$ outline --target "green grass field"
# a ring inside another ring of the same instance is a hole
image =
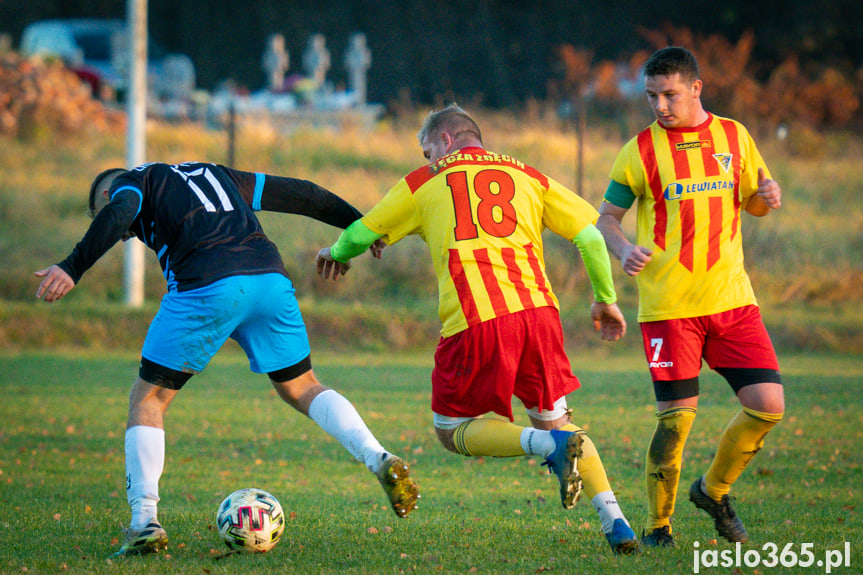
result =
[[[34,271],[63,259],[87,229],[86,192],[93,173],[125,161],[125,143],[119,135],[26,142],[8,138],[0,142],[0,259],[0,392],[0,573],[112,573],[446,573],[673,574],[694,572],[694,557],[736,551],[731,544],[715,543],[711,520],[687,501],[687,486],[707,468],[720,431],[738,408],[730,391],[719,377],[705,372],[700,412],[688,444],[675,525],[677,547],[624,558],[611,556],[589,501],[565,512],[558,503],[556,482],[535,459],[470,459],[451,454],[437,444],[429,410],[430,363],[439,328],[435,282],[425,246],[415,237],[388,249],[382,262],[358,261],[347,278],[336,286],[313,275],[316,250],[335,241],[338,230],[293,215],[261,214],[262,224],[281,252],[300,299],[321,380],[351,398],[383,444],[411,462],[423,495],[420,510],[405,520],[396,519],[374,477],[309,420],[279,402],[263,376],[253,376],[235,349],[226,350],[180,394],[168,414],[167,462],[161,486],[160,516],[171,537],[169,554],[109,562],[129,517],[124,488],[123,441],[128,391],[137,369],[138,349],[166,285],[152,255],[147,256],[146,306],[138,310],[123,306],[123,249],[112,248],[63,302],[50,306],[36,300]],[[753,552],[769,544],[801,554],[804,548],[814,553],[811,567],[702,567],[701,573],[825,573],[827,552],[851,548],[851,566],[832,568],[833,573],[863,573],[863,528],[861,524],[863,381],[863,202],[862,140],[851,133],[825,134],[807,154],[795,153],[795,130],[787,143],[759,133],[759,147],[783,189],[783,208],[766,219],[743,218],[747,267],[781,361],[787,388],[787,415],[735,488],[736,505],[753,539],[743,550]],[[644,450],[654,425],[652,392],[639,347],[635,286],[614,261],[615,283],[631,330],[624,342],[604,346],[586,326],[590,289],[574,246],[547,233],[546,258],[573,360],[584,387],[569,398],[577,419],[596,441],[624,510],[638,532],[646,514],[642,482]],[[375,129],[278,133],[269,125],[243,124],[239,129],[237,168],[313,179],[367,211],[398,178],[422,163],[415,133],[425,112],[417,109],[414,117],[382,121]],[[575,189],[575,134],[554,117],[482,111],[479,116],[489,149],[513,155]],[[229,492],[252,485],[277,495],[290,518],[283,540],[267,555],[228,555],[213,526],[216,507]],[[196,126],[148,123],[147,160],[226,162],[226,134]],[[585,149],[584,197],[599,204],[615,155],[629,135],[599,122],[589,127]],[[635,215],[623,222],[632,233]]]
[[[124,488],[123,439],[128,388],[136,372],[137,356],[131,353],[105,355],[35,352],[0,355],[0,388],[5,399],[0,406],[0,573],[339,573],[603,573],[693,573],[694,553],[735,551],[724,539],[717,544],[710,519],[690,505],[685,495],[690,482],[707,468],[718,434],[737,408],[730,390],[714,373],[703,374],[700,412],[687,446],[675,524],[677,548],[645,551],[637,557],[615,557],[610,553],[588,500],[567,511],[559,505],[556,483],[535,458],[483,459],[459,457],[440,448],[432,430],[429,406],[430,353],[403,358],[325,353],[315,355],[318,377],[351,399],[384,445],[410,461],[422,491],[421,508],[404,521],[395,517],[374,477],[316,425],[279,401],[263,376],[250,373],[243,357],[228,349],[182,391],[167,414],[167,462],[161,485],[160,518],[171,538],[167,554],[109,561],[129,517]],[[857,357],[781,357],[787,390],[787,415],[734,489],[736,506],[752,537],[742,551],[762,550],[767,543],[799,553],[804,543],[822,563],[828,550],[843,550],[849,542],[851,567],[833,567],[832,573],[863,573],[863,524],[861,520],[863,413],[860,384],[863,362]],[[598,362],[596,357],[573,357],[573,366],[584,387],[568,397],[576,418],[597,443],[622,506],[638,532],[646,516],[642,485],[643,451],[653,427],[653,395],[639,356],[611,351]],[[289,520],[282,541],[267,555],[228,555],[213,526],[217,505],[230,491],[251,485],[268,490],[281,501]],[[808,567],[701,567],[700,573],[825,573],[826,565]],[[516,422],[527,422],[519,411]]]

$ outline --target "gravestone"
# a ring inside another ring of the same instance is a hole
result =
[[[268,89],[273,92],[282,92],[285,88],[285,74],[289,67],[289,54],[285,47],[285,41],[283,35],[277,33],[271,35],[267,40],[266,48],[262,58],[262,66],[267,75],[267,79]]]
[[[326,46],[326,38],[321,34],[315,34],[310,37],[306,48],[303,54],[303,67],[307,74],[314,82],[316,88],[322,87],[331,64],[330,53]]]
[[[355,33],[350,38],[348,48],[345,57],[345,66],[348,71],[349,83],[349,90],[354,94],[357,105],[361,107],[366,105],[367,97],[367,71],[371,65],[371,53],[367,46],[366,37],[365,33]]]

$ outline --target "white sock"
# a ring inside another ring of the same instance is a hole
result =
[[[372,473],[377,471],[386,451],[376,439],[350,401],[334,390],[328,389],[316,396],[311,403],[308,410],[309,417],[317,423],[321,428],[340,442],[357,460],[363,462]]]
[[[553,452],[556,446],[550,432],[546,430],[541,430],[527,426],[522,432],[520,437],[522,449],[529,455],[540,455],[547,457]]]
[[[132,510],[131,529],[142,529],[149,521],[157,519],[158,483],[164,467],[165,447],[165,435],[163,429],[139,425],[127,429],[125,437],[125,451],[127,498]]]
[[[593,506],[599,514],[601,521],[601,528],[603,533],[608,533],[612,531],[613,524],[616,519],[623,519],[629,525],[619,506],[613,491],[604,491],[596,495],[591,501]]]

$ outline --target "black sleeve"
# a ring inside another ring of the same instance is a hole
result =
[[[261,209],[264,210],[303,215],[342,229],[347,227],[362,216],[361,212],[340,197],[326,189],[310,181],[292,178],[266,175],[261,200]]]
[[[77,284],[83,274],[103,255],[124,236],[134,221],[141,201],[139,196],[131,190],[127,189],[118,192],[113,196],[112,201],[99,211],[82,240],[77,244],[71,254],[62,262],[58,264]]]

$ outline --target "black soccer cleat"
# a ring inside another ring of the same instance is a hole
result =
[[[715,501],[702,491],[701,487],[703,478],[699,478],[690,486],[689,497],[691,502],[697,507],[707,512],[714,520],[714,524],[718,533],[729,541],[744,543],[748,540],[748,535],[742,522],[731,506],[729,495],[724,495],[720,501]]]
[[[666,525],[652,530],[641,538],[641,544],[646,547],[675,547],[675,542],[671,532],[670,526]]]

